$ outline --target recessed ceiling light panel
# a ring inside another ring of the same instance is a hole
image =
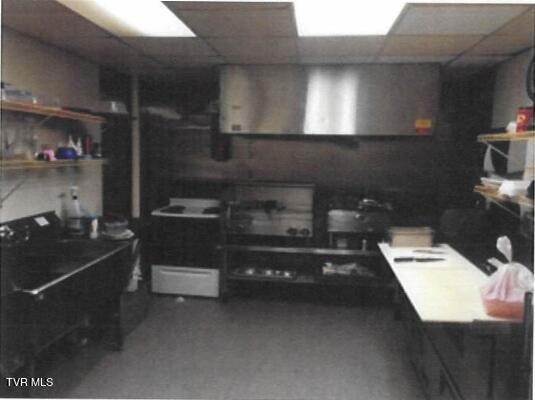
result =
[[[404,0],[382,0],[368,1],[346,0],[331,0],[327,1],[317,0],[293,0],[296,20],[299,36],[346,36],[369,35],[386,35],[406,3]]]
[[[59,0],[57,1],[113,34],[122,37],[146,36],[150,37],[191,37],[196,36],[186,25],[159,0]]]

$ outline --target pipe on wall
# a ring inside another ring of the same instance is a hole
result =
[[[132,128],[132,196],[131,200],[132,208],[132,218],[140,218],[140,119],[139,96],[139,79],[137,73],[133,73],[131,79],[131,96]]]

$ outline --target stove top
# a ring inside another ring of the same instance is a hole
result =
[[[179,214],[183,214],[186,207],[184,206],[168,206],[160,209],[160,212],[164,213]]]
[[[182,198],[171,198],[169,205],[157,209],[150,213],[154,216],[182,218],[219,218],[221,209],[220,208],[220,201],[215,199],[204,199]]]

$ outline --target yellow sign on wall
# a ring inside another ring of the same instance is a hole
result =
[[[417,133],[422,133],[422,134],[430,132],[432,127],[432,120],[430,119],[416,119],[415,122],[415,129]]]

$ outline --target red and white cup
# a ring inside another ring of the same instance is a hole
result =
[[[533,107],[520,107],[518,110],[517,114],[516,123],[516,132],[525,132],[530,125],[530,122],[533,116]]]

